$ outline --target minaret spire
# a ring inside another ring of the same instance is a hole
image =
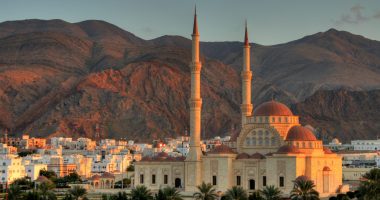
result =
[[[247,46],[249,45],[248,33],[247,26],[247,20],[245,20],[245,32],[244,45]]]
[[[245,21],[245,34],[244,38],[243,55],[243,65],[241,74],[242,80],[242,102],[241,106],[242,122],[242,127],[247,121],[247,117],[252,115],[252,112],[253,106],[251,103],[251,87],[252,73],[250,67],[250,46],[249,42],[248,35],[247,21]]]
[[[195,4],[194,15],[194,20],[193,27],[193,31],[192,35],[199,35],[198,29],[197,16],[196,6]]]
[[[194,20],[192,38],[192,61],[190,65],[191,70],[191,93],[189,101],[190,113],[190,146],[188,156],[187,154],[185,165],[186,163],[185,187],[186,191],[196,191],[196,186],[200,185],[202,181],[202,172],[201,157],[202,153],[200,144],[201,134],[201,112],[202,102],[200,90],[200,83],[201,65],[199,53],[199,35],[198,30],[196,8],[194,14]]]

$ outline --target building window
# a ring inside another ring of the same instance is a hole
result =
[[[152,176],[152,184],[155,184],[156,182],[156,175],[154,173]]]
[[[263,185],[264,187],[268,184],[266,183],[267,181],[266,176],[263,176]]]
[[[164,184],[168,184],[168,175],[164,175]]]
[[[217,178],[218,177],[214,176],[213,175],[212,180],[213,185],[217,185]]]
[[[144,175],[142,174],[140,174],[140,184],[144,184]]]
[[[237,176],[236,179],[236,185],[239,186],[241,185],[241,176]]]
[[[279,178],[279,185],[280,187],[284,187],[284,178],[285,177],[281,176]]]

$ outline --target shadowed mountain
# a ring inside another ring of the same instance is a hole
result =
[[[107,22],[91,20],[78,23],[70,23],[59,20],[21,20],[0,23],[0,123],[0,127],[12,129],[12,134],[20,134],[26,132],[41,136],[56,136],[61,135],[77,137],[81,136],[94,137],[95,127],[99,123],[103,137],[124,137],[149,141],[154,138],[163,138],[183,134],[188,127],[188,101],[190,90],[190,80],[191,40],[177,36],[164,36],[151,40],[144,40]],[[303,122],[319,128],[320,132],[346,139],[354,138],[359,135],[363,138],[374,138],[376,134],[376,119],[380,118],[376,113],[367,116],[379,102],[377,92],[380,87],[380,42],[371,40],[342,31],[330,30],[323,33],[318,33],[289,43],[271,46],[263,46],[255,44],[251,48],[254,73],[253,90],[253,100],[255,104],[274,98],[286,103],[304,118]],[[201,42],[202,62],[202,94],[203,98],[202,123],[204,136],[225,135],[232,126],[238,127],[240,120],[240,71],[242,60],[242,42]],[[358,119],[362,121],[360,126],[352,121]],[[340,103],[336,103],[336,98],[341,99]],[[370,128],[364,130],[363,124]]]

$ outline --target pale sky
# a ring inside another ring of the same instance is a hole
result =
[[[190,38],[192,26],[192,18],[195,1],[197,5],[199,28],[202,41],[242,41],[243,35],[244,18],[248,20],[251,41],[265,45],[282,43],[301,38],[301,37],[334,28],[340,30],[344,30],[380,41],[380,0],[266,0],[140,0],[0,0],[0,22],[12,20],[31,19],[60,19],[70,22],[77,22],[92,19],[103,20],[116,25],[144,39],[152,39],[164,35],[178,35]]]

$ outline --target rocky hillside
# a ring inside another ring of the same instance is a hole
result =
[[[59,20],[26,20],[0,23],[0,128],[12,129],[12,134],[29,133],[40,136],[52,136],[65,135],[94,137],[97,124],[103,137],[125,137],[148,141],[154,138],[161,138],[183,134],[188,127],[188,103],[190,84],[190,73],[189,69],[191,44],[188,39],[177,36],[165,36],[150,40],[144,40],[111,24],[101,21],[86,21],[72,24]],[[343,139],[360,138],[372,138],[377,135],[379,115],[375,111],[379,106],[380,70],[380,42],[375,41],[345,32],[330,30],[323,33],[318,33],[289,43],[272,46],[264,46],[253,44],[252,55],[254,74],[253,91],[255,104],[274,98],[287,104],[303,118],[303,122],[310,125],[331,136],[337,135]],[[238,127],[239,122],[240,86],[239,72],[241,67],[242,43],[236,42],[201,42],[202,60],[203,131],[205,136],[222,135],[226,134],[232,126]]]

